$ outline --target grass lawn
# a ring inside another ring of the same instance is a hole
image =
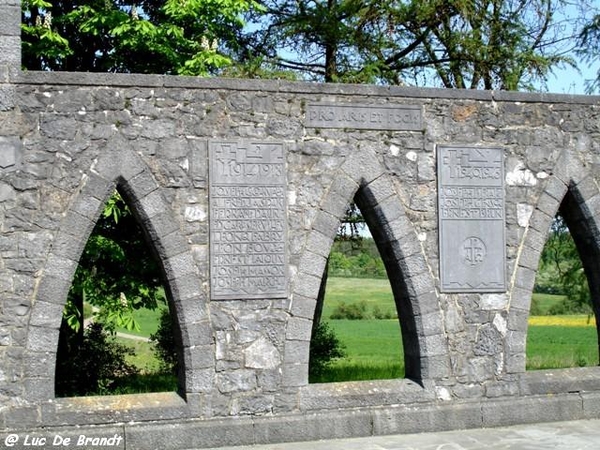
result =
[[[394,301],[389,281],[386,279],[339,278],[333,277],[329,277],[327,281],[327,287],[325,301],[323,311],[323,318],[328,319],[336,306],[343,302],[347,304],[356,303],[363,301],[367,304],[369,312],[376,306],[383,312],[389,311],[395,314],[396,310]]]
[[[575,367],[593,366],[599,364],[597,333],[595,327],[571,327],[549,326],[530,326],[528,331],[527,344],[527,360],[526,365],[528,370]]]
[[[539,314],[543,315],[547,314],[550,308],[555,305],[561,302],[566,296],[560,295],[547,294],[539,293],[533,293],[532,298],[532,303],[536,302],[539,307]]]

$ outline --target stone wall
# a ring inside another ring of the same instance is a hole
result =
[[[592,266],[600,247],[597,219],[600,209],[598,158],[600,151],[600,113],[598,97],[251,81],[152,76],[22,72],[6,78],[0,98],[0,427],[7,432],[53,430],[75,434],[87,429],[110,436],[116,433],[126,436],[127,448],[145,448],[149,439],[165,448],[188,448],[497,425],[534,421],[599,417],[600,370],[594,368],[532,373],[525,372],[527,320],[535,273],[550,223],[560,205],[569,215],[595,290],[598,269]],[[62,310],[81,252],[108,196],[119,187],[134,210],[162,264],[179,325],[183,369],[180,375],[180,392],[111,397],[63,398],[54,397],[54,365]],[[308,353],[317,293],[330,248],[347,204],[354,199],[359,203],[384,259],[400,315],[407,369],[407,379],[352,383],[308,384]],[[216,300],[211,294],[211,223],[211,149],[223,144],[248,148],[271,146],[283,149],[285,168],[285,286],[278,286],[279,295],[231,295]],[[469,148],[501,148],[504,156],[506,267],[506,292],[447,293],[440,290],[436,157],[438,147],[447,145]],[[334,123],[326,114],[309,113],[332,106],[338,110],[409,111],[407,122],[397,127],[374,116],[375,125],[360,124],[361,115]]]

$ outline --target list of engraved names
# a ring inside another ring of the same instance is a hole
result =
[[[211,142],[210,147],[211,174],[210,197],[211,279],[211,291],[213,299],[273,298],[286,296],[286,264],[285,165],[282,144],[266,142],[243,142]]]
[[[440,275],[442,292],[501,292],[506,289],[505,274],[505,201],[503,171],[503,153],[501,149],[493,148],[442,146],[438,148],[438,204],[440,247]]]

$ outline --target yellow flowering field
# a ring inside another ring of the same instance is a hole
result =
[[[563,315],[561,316],[530,316],[528,320],[529,326],[553,326],[576,327],[595,327],[595,317],[586,315]]]

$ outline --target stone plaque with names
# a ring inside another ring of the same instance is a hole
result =
[[[506,292],[505,221],[505,202],[503,149],[497,148],[454,146],[437,146],[438,177],[438,205],[439,227],[440,269],[441,292]]]
[[[305,125],[309,127],[322,128],[344,128],[370,130],[413,131],[422,131],[422,114],[421,107],[413,105],[387,105],[383,106],[359,104],[309,104],[307,108]]]
[[[282,143],[246,141],[213,141],[209,142],[210,179],[209,202],[211,295],[211,299],[252,299],[281,298],[287,296],[286,246],[286,179],[284,147]]]

